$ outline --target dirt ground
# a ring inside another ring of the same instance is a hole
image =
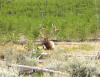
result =
[[[55,42],[55,49],[59,49],[58,48],[66,51],[67,52],[77,52],[81,51],[82,53],[82,51],[91,53],[94,52],[100,52],[100,42]],[[0,53],[4,52],[6,50],[4,49],[9,49],[10,48],[14,49],[18,52],[21,53],[19,52],[24,52],[28,51],[26,46],[24,46],[16,44],[10,43],[8,43],[4,45],[0,44]],[[41,48],[42,48],[42,47],[41,46]]]

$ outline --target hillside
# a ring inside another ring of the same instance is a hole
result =
[[[100,21],[99,23],[100,15],[100,8],[99,10],[100,5],[100,1],[98,0],[0,0],[0,40],[6,40],[18,38],[16,37],[20,35],[20,33],[21,33],[25,35],[30,38],[35,38],[39,37],[40,33],[40,27],[43,26],[47,29],[47,33],[52,35],[52,24],[54,24],[59,30],[59,32],[53,34],[52,38],[56,37],[58,39],[69,40],[83,40],[89,38],[96,38],[100,36]]]

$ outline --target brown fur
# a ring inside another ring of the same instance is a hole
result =
[[[50,40],[49,40],[46,38],[45,38],[42,43],[44,45],[47,50],[52,50],[53,49],[53,45],[51,44]]]

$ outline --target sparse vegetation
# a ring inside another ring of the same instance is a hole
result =
[[[34,46],[32,49],[34,50],[28,51],[27,50],[27,49],[21,47],[25,47],[21,45],[17,45],[13,46],[15,45],[11,43],[7,45],[9,47],[3,48],[1,52],[3,51],[5,53],[3,53],[5,57],[5,59],[4,59],[7,63],[7,64],[11,63],[18,64],[28,65],[32,66],[36,66],[40,67],[45,68],[56,71],[60,71],[65,73],[67,74],[54,74],[44,73],[42,72],[38,73],[36,72],[29,76],[34,77],[53,77],[51,76],[58,77],[67,77],[65,76],[70,77],[93,77],[91,76],[99,77],[99,71],[100,67],[99,69],[100,64],[99,60],[95,60],[95,57],[94,56],[86,57],[86,53],[82,53],[81,50],[83,49],[85,49],[86,46],[86,51],[84,52],[88,52],[87,47],[89,48],[90,47],[91,49],[91,46],[88,46],[90,44],[82,44],[82,46],[84,46],[84,48],[82,47],[78,47],[81,48],[82,48],[82,49],[78,49],[80,50],[80,52],[78,51],[76,54],[76,50],[73,50],[73,52],[71,52],[59,47],[57,47],[53,50],[51,50],[47,51],[48,54],[49,55],[44,58],[40,58],[41,54],[42,53],[46,51],[38,48],[38,47],[34,49]],[[15,70],[15,68],[13,67],[8,67],[18,73],[17,74],[17,76],[20,70]],[[30,75],[24,75],[22,77],[27,77]],[[7,68],[3,68],[5,70],[10,70]],[[39,63],[39,61],[42,61],[42,63]],[[88,54],[92,52],[90,50],[90,52]],[[78,46],[81,46],[81,43],[80,45]],[[18,46],[17,48],[15,47]],[[12,77],[11,75],[10,77]],[[2,68],[1,66],[0,67]]]

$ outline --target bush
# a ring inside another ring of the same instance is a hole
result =
[[[100,70],[97,69],[100,69],[99,66],[100,64],[93,60],[83,60],[82,62],[82,59],[77,59],[73,58],[75,59],[71,61],[68,61],[68,63],[66,71],[68,71],[71,75],[71,77],[98,77],[99,74],[98,74]]]

